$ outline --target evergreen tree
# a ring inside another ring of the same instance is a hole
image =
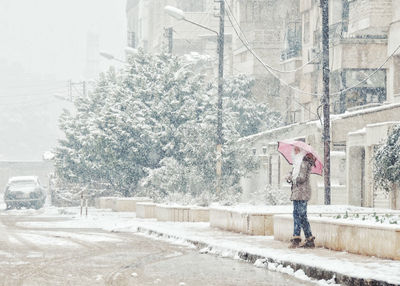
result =
[[[208,82],[199,70],[204,70],[204,64],[190,58],[180,58],[163,54],[153,56],[141,52],[129,58],[126,68],[119,72],[112,70],[100,77],[93,92],[88,98],[75,101],[76,111],[73,115],[65,111],[59,120],[65,135],[56,151],[56,175],[62,182],[92,187],[100,185],[120,195],[127,196],[142,194],[161,199],[171,193],[187,194],[197,198],[207,191],[212,193],[215,188],[217,100],[216,88]],[[225,86],[223,118],[224,143],[223,148],[223,192],[220,197],[240,192],[239,179],[257,165],[247,148],[239,143],[239,138],[273,127],[280,121],[264,104],[256,104],[251,95],[252,81],[243,75],[227,80]]]

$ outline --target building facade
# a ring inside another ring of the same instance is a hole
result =
[[[375,185],[373,177],[374,150],[387,136],[394,124],[400,123],[399,61],[400,49],[400,1],[382,0],[330,0],[330,68],[331,132],[331,198],[333,204],[347,204],[370,207],[400,208],[400,194],[398,190],[388,194]],[[263,162],[258,172],[242,180],[245,192],[264,188],[265,184],[289,192],[289,186],[284,180],[284,175],[291,169],[276,151],[277,140],[290,139],[302,140],[312,145],[323,158],[322,125],[318,115],[322,97],[321,40],[321,9],[317,0],[300,0],[298,13],[301,20],[301,50],[293,53],[282,51],[281,67],[287,71],[296,70],[296,72],[285,74],[280,78],[291,86],[281,86],[281,99],[288,95],[289,101],[286,126],[242,139],[249,143],[249,147]],[[324,192],[323,177],[313,176],[312,181],[313,196],[311,203],[324,204]],[[286,25],[287,35],[297,38],[288,32],[294,27]]]
[[[400,0],[329,0],[330,67],[331,141],[332,203],[367,206],[400,208],[400,199],[384,194],[374,184],[372,163],[376,146],[385,138],[393,125],[400,120]],[[323,151],[321,116],[322,84],[321,45],[321,15],[320,0],[226,0],[225,74],[245,73],[255,78],[254,93],[258,101],[267,103],[282,115],[285,126],[242,139],[248,144],[251,153],[260,157],[262,163],[260,169],[249,177],[242,180],[245,193],[263,189],[268,185],[288,191],[289,187],[284,181],[284,174],[291,168],[276,151],[278,140],[289,139],[303,140],[311,145],[322,155]],[[216,34],[182,21],[177,21],[164,12],[164,5],[174,6],[185,11],[186,18],[218,31],[218,18],[213,16],[219,5],[211,0],[127,0],[128,32],[128,45],[154,53],[164,49],[178,55],[195,52],[216,57]],[[320,204],[324,203],[323,177],[312,176],[313,196],[311,202]]]
[[[219,10],[219,4],[211,0],[128,0],[126,9],[128,30],[128,46],[135,48],[140,48],[149,53],[157,53],[164,51],[180,56],[192,53],[196,53],[209,56],[213,62],[217,62],[218,57],[217,52],[217,34],[182,20],[180,21],[172,17],[165,12],[164,7],[168,5],[182,10],[185,14],[185,18],[191,21],[202,25],[219,32],[219,19],[217,13]],[[224,71],[226,75],[232,75],[233,62],[231,50],[232,32],[228,24],[225,28]],[[215,77],[217,73],[217,66],[215,66],[214,72],[210,77]]]

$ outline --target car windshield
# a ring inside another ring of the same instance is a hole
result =
[[[11,190],[9,191],[14,191],[29,192],[33,190],[36,186],[37,185],[35,181],[27,180],[25,181],[15,181],[11,183],[9,189]]]

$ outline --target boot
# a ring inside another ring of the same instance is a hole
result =
[[[290,240],[291,244],[290,243],[289,248],[296,248],[300,247],[301,237],[299,236],[293,236],[292,240],[291,238]]]
[[[315,237],[313,236],[309,237],[308,237],[303,245],[302,245],[299,247],[306,248],[315,248],[315,242],[314,244]]]

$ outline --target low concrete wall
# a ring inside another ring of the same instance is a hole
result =
[[[175,214],[174,207],[173,207],[166,205],[157,205],[155,208],[155,214],[158,221],[175,221]]]
[[[189,222],[209,222],[209,209],[207,208],[196,207],[192,207],[189,211]]]
[[[246,211],[235,209],[234,207],[230,208],[224,207],[214,207],[210,208],[210,226],[219,228],[224,230],[242,233],[252,235],[263,235],[270,236],[274,235],[274,222],[275,224],[274,216],[288,214],[292,215],[292,210],[287,208],[285,209],[280,206],[276,206],[266,210],[254,208],[256,209],[253,211]],[[334,208],[329,208],[323,211],[314,208],[310,205],[308,212],[308,214],[320,215],[324,217],[333,216],[339,214],[344,214],[346,211],[342,209],[341,211],[334,211]],[[357,210],[355,209],[350,212],[359,213],[371,213],[376,211],[374,210],[369,210],[365,208],[361,208]]]
[[[160,205],[156,205],[155,211],[156,217],[158,221],[186,222],[209,222],[209,212],[208,208],[193,207],[187,206],[180,206]]]
[[[141,202],[152,202],[152,200],[148,198],[144,197],[131,197],[129,198],[117,198],[112,208],[114,210],[112,211],[123,212],[136,212],[136,203]]]
[[[273,235],[273,217],[275,213],[242,213],[237,211],[231,210],[214,208],[210,208],[209,214],[210,220],[210,226],[220,228],[225,230],[248,234],[253,235],[266,235],[270,236]]]
[[[400,226],[386,225],[372,225],[359,224],[355,222],[347,222],[337,221],[327,218],[319,218],[309,217],[311,228],[314,236],[316,237],[315,242],[316,246],[324,247],[330,249],[338,251],[345,251],[353,253],[391,259],[400,260]],[[275,223],[274,230],[274,239],[282,241],[288,241],[292,237],[293,227],[293,218],[289,215],[278,215],[273,218]]]
[[[137,202],[136,205],[136,217],[139,218],[156,218],[156,214],[155,210],[156,208],[156,204],[154,203],[141,202]]]
[[[118,198],[119,197],[100,197],[95,199],[95,206],[96,208],[107,209],[113,209],[115,202]]]

